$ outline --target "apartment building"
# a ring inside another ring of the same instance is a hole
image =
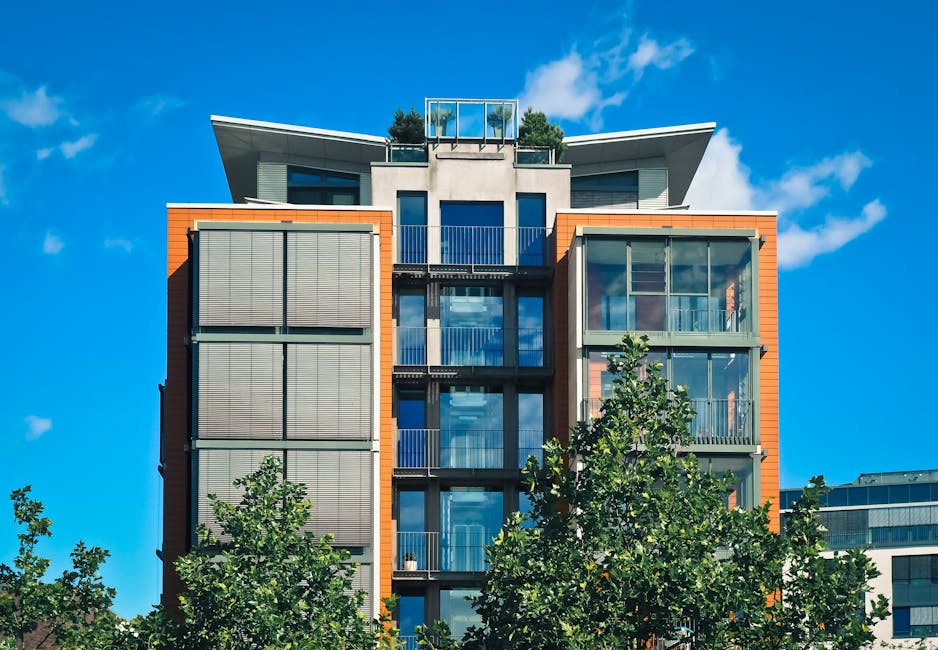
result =
[[[378,136],[215,116],[211,119],[232,197],[231,204],[168,204],[168,377],[163,391],[162,472],[164,479],[164,602],[171,602],[180,588],[171,561],[189,548],[196,523],[213,524],[207,493],[238,500],[231,483],[272,453],[283,459],[287,479],[303,482],[314,505],[311,531],[335,534],[335,544],[350,549],[372,613],[386,594],[400,595],[398,618],[405,637],[420,623],[442,617],[458,635],[475,620],[465,597],[479,587],[485,565],[484,549],[509,513],[528,507],[520,485],[520,467],[553,435],[564,440],[572,423],[593,413],[612,386],[604,361],[625,332],[646,333],[671,382],[687,386],[696,411],[691,449],[711,471],[734,470],[739,482],[732,503],[747,507],[778,495],[776,215],[768,212],[701,212],[682,204],[715,126],[711,123],[569,137],[563,161],[546,148],[519,146],[517,100],[427,99],[426,145],[401,145]]]
[[[916,640],[925,637],[938,637],[938,469],[913,471],[862,474],[853,482],[835,487],[824,497],[820,517],[825,528],[828,547],[833,552],[856,548],[863,549],[882,574],[871,583],[874,594],[883,594],[889,599],[892,615],[875,627],[874,632],[880,641],[898,646],[916,647]],[[785,489],[779,494],[783,526],[793,504],[801,495],[801,489]]]

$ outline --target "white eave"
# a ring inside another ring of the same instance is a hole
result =
[[[652,137],[688,135],[697,134],[712,134],[716,127],[716,122],[707,122],[694,124],[634,130],[572,136],[564,138],[564,142],[569,145],[575,145],[605,142],[612,142],[632,140]]]
[[[324,129],[279,123],[215,115],[211,115],[210,119],[214,127],[220,126],[241,127],[253,130],[321,138],[325,138],[376,145],[384,147],[386,142],[386,138],[372,135]]]

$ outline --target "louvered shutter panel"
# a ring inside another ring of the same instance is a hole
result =
[[[293,439],[318,439],[365,440],[372,438],[372,349],[370,345],[312,344],[298,344],[287,346],[287,437]]]
[[[352,588],[347,592],[350,596],[359,591],[364,591],[366,595],[364,602],[360,610],[364,616],[370,620],[375,616],[372,610],[374,600],[372,590],[373,567],[369,564],[362,564],[357,567],[356,572],[352,579]]]
[[[199,383],[198,396],[198,437],[230,439],[281,439],[283,434],[283,349],[281,344],[229,343],[201,343],[197,346]]]
[[[642,209],[663,209],[667,208],[669,204],[668,191],[668,169],[641,169],[639,172],[639,200],[638,207]]]
[[[199,234],[199,325],[204,326],[280,326],[283,320],[283,234],[278,232],[223,231],[203,230]]]
[[[372,204],[372,189],[371,174],[360,174],[360,185],[359,204],[367,206]]]
[[[372,325],[372,237],[369,233],[317,232],[289,232],[288,237],[287,325],[298,327],[366,328]]]
[[[284,163],[260,161],[257,165],[257,198],[265,200],[287,203],[287,165]]]
[[[305,484],[307,497],[313,504],[311,521],[304,528],[318,535],[333,534],[335,546],[372,546],[372,466],[371,451],[294,451],[287,452],[287,477],[290,481]]]
[[[244,489],[233,485],[234,480],[258,470],[265,456],[272,455],[282,460],[282,452],[255,450],[198,450],[197,455],[198,489],[197,506],[197,522],[205,524],[214,535],[223,541],[230,541],[230,536],[220,536],[221,532],[208,495],[213,493],[222,501],[234,505],[239,504],[244,493]]]

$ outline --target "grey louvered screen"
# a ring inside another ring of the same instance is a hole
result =
[[[233,486],[234,480],[258,470],[265,456],[273,455],[282,461],[282,451],[246,450],[216,450],[199,450],[196,455],[198,479],[196,522],[205,524],[214,535],[225,541],[230,540],[229,536],[220,537],[220,529],[207,495],[214,494],[222,501],[235,505],[239,503],[244,493],[243,488]]]
[[[311,521],[303,528],[319,535],[330,533],[334,535],[334,544],[338,546],[372,546],[372,460],[370,451],[332,451],[328,450],[302,451],[290,450],[287,454],[287,478],[291,481],[305,484],[308,498],[313,504]]]
[[[364,328],[371,327],[372,315],[372,237],[370,233],[348,232],[288,232],[287,305],[287,325],[299,327],[321,327]]]
[[[349,592],[349,596],[358,591],[364,591],[366,595],[364,601],[362,608],[360,610],[365,617],[370,620],[375,616],[372,611],[373,601],[372,585],[373,567],[369,564],[362,564],[357,567],[356,572],[352,579],[352,588]]]
[[[278,232],[227,231],[205,230],[199,232],[199,325],[204,326],[280,326],[283,321],[283,234]]]
[[[261,161],[257,163],[257,198],[270,201],[287,203],[287,167],[286,163]]]
[[[334,439],[365,440],[372,438],[372,347],[367,345],[321,344],[297,344],[287,346],[287,437],[293,439]]]
[[[281,344],[240,343],[201,343],[197,345],[198,373],[198,437],[230,439],[281,439],[283,434],[283,349]]]
[[[668,193],[668,169],[641,169],[639,172],[639,203],[638,207],[644,209],[663,209],[667,208],[669,204]]]
[[[372,189],[371,174],[360,174],[359,204],[362,205],[368,206],[372,204]]]

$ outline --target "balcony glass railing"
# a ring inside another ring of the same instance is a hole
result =
[[[439,264],[469,266],[473,265],[512,266],[543,266],[549,263],[548,248],[550,229],[537,227],[459,226],[400,225],[395,227],[395,264]]]
[[[752,402],[732,399],[692,399],[691,404],[696,414],[690,424],[690,433],[694,444],[719,445],[756,445],[752,419]],[[583,419],[599,417],[604,399],[591,399],[583,401],[581,415]]]
[[[411,144],[389,143],[387,149],[387,154],[386,161],[394,163],[424,163],[428,162],[428,150],[426,144]]]
[[[395,365],[424,366],[504,366],[506,362],[506,338],[517,336],[517,365],[521,367],[541,367],[545,365],[544,332],[541,328],[461,327],[396,327],[397,340]]]
[[[517,147],[515,151],[515,163],[519,165],[547,165],[554,164],[554,152],[552,147],[546,146],[544,147]]]
[[[465,139],[504,142],[515,139],[517,134],[518,108],[518,100],[462,99],[451,99],[429,98],[425,100],[425,118],[426,138],[436,140],[454,140]]]

